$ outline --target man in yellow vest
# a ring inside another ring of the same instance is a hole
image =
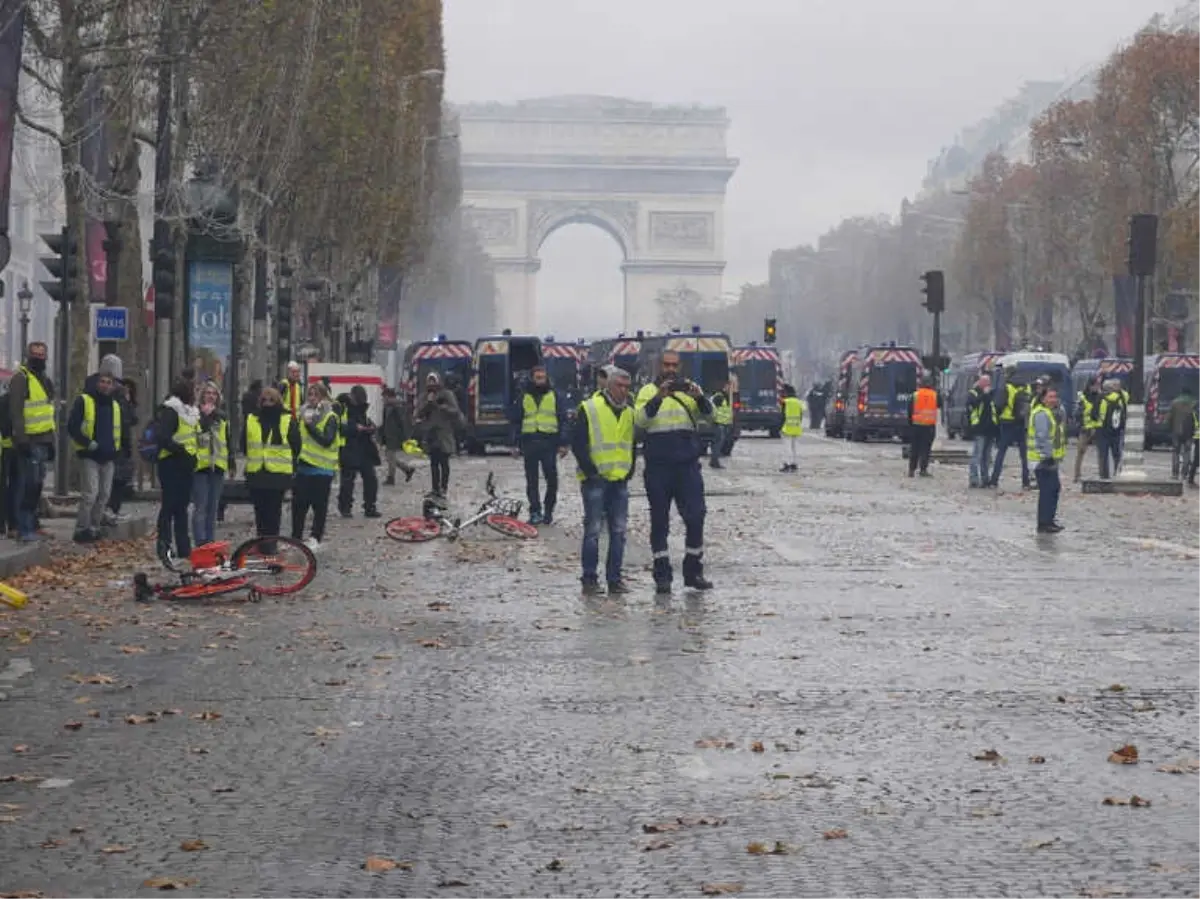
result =
[[[285,411],[295,418],[305,404],[306,397],[304,387],[302,383],[302,369],[300,363],[295,361],[289,361],[286,370],[286,379],[280,383],[280,391]]]
[[[519,399],[515,417],[518,433],[514,435],[514,455],[523,455],[527,495],[530,511],[530,525],[552,525],[558,490],[557,459],[566,455],[567,447],[564,437],[565,416],[561,413],[556,392],[544,366],[538,365],[531,370],[530,382]],[[539,467],[546,482],[544,505],[539,490]]]
[[[1095,441],[1101,422],[1099,415],[1100,402],[1102,398],[1100,377],[1096,376],[1089,380],[1079,397],[1079,406],[1080,430],[1074,462],[1074,482],[1081,481],[1083,461],[1088,449]]]
[[[715,433],[710,448],[710,468],[722,468],[721,459],[725,452],[730,439],[734,420],[732,404],[727,391],[729,385],[722,385],[721,389],[712,395],[709,400],[712,407],[712,421]]]
[[[697,384],[681,377],[679,353],[668,351],[662,353],[657,379],[641,391],[635,404],[635,425],[643,431],[644,481],[650,512],[650,537],[656,593],[671,593],[673,576],[668,547],[670,518],[672,503],[678,508],[685,525],[685,552],[682,568],[685,586],[699,590],[709,590],[714,586],[703,573],[703,538],[706,509],[703,478],[699,462],[700,446],[698,431],[700,420],[711,416],[712,406]]]
[[[68,417],[67,429],[80,461],[80,494],[74,540],[81,543],[94,541],[100,538],[104,512],[111,493],[116,460],[121,449],[122,431],[122,411],[114,396],[114,379],[108,372],[90,375],[85,383],[84,390],[75,400]]]
[[[1023,489],[1031,486],[1025,437],[1028,413],[1032,392],[1028,384],[1018,384],[1013,380],[1019,375],[1016,366],[1011,364],[1006,370],[1002,369],[1003,379],[996,387],[994,401],[1000,433],[995,461],[989,485],[997,488],[1009,446],[1016,446],[1020,457]]]
[[[582,403],[575,417],[571,446],[577,464],[584,509],[584,532],[581,549],[582,587],[584,595],[599,595],[605,591],[599,582],[599,544],[602,525],[606,520],[609,540],[605,569],[608,595],[627,594],[629,590],[622,577],[628,510],[628,482],[634,472],[634,413],[628,404],[630,377],[623,369],[609,367],[605,390]]]
[[[47,465],[55,457],[55,436],[56,430],[53,400],[54,387],[46,375],[47,349],[45,342],[36,341],[29,344],[26,363],[11,376],[8,397],[12,435],[13,450],[17,456],[15,481],[17,529],[21,542],[37,541],[37,515]]]
[[[1064,528],[1055,521],[1061,487],[1059,464],[1065,457],[1067,440],[1065,426],[1058,418],[1058,394],[1054,388],[1048,388],[1040,399],[1035,399],[1029,410],[1026,440],[1027,458],[1033,466],[1038,487],[1037,526],[1038,533],[1056,534]]]
[[[784,473],[798,471],[798,443],[803,431],[803,417],[806,405],[797,397],[795,387],[787,383],[784,388],[784,398],[782,402],[783,421],[780,432],[787,446],[788,451],[781,469]]]

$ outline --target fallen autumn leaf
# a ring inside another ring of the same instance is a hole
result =
[[[222,719],[222,714],[216,711],[206,710],[201,712],[192,714],[190,719],[206,721],[217,720]]]
[[[643,847],[643,851],[647,852],[667,849],[672,847],[674,845],[670,841],[664,840],[655,840],[648,843]]]
[[[180,890],[193,886],[198,882],[194,879],[189,879],[162,877],[158,877],[143,881],[143,886],[163,890]]]
[[[973,759],[978,761],[993,762],[1003,761],[1003,757],[995,749],[987,749],[974,754]]]
[[[186,852],[193,852],[207,850],[209,847],[202,839],[193,839],[191,840],[185,840],[181,842],[179,848]]]
[[[824,831],[822,835],[825,840],[843,839],[848,837],[848,832],[841,828],[835,828],[830,830]]]
[[[701,888],[702,894],[709,896],[725,895],[738,893],[743,890],[743,884],[734,882],[715,882],[711,883],[702,883]]]
[[[382,873],[393,870],[411,870],[414,864],[410,862],[401,862],[388,858],[376,856],[369,856],[363,864],[363,869],[370,873]]]
[[[131,847],[118,844],[113,844],[101,848],[100,852],[104,854],[120,854],[130,851]]]
[[[1132,744],[1127,744],[1114,751],[1109,755],[1108,760],[1110,763],[1121,764],[1138,764],[1138,749]]]

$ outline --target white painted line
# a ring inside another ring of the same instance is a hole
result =
[[[1161,540],[1150,538],[1118,537],[1121,542],[1145,548],[1162,550],[1177,553],[1190,558],[1200,558],[1200,551],[1196,548]]]

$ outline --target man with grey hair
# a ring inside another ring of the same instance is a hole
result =
[[[608,595],[620,595],[630,592],[622,577],[628,509],[628,482],[634,471],[634,413],[628,402],[630,379],[629,373],[615,366],[607,366],[605,389],[582,403],[575,418],[571,446],[577,464],[584,509],[584,531],[581,550],[582,590],[585,595],[598,595],[604,592],[598,576],[600,532],[606,521],[609,541],[605,569]]]
[[[1100,423],[1096,440],[1100,458],[1100,477],[1105,480],[1116,474],[1121,462],[1122,448],[1126,419],[1127,401],[1119,379],[1109,378],[1103,382],[1098,416]]]

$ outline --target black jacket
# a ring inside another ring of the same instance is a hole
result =
[[[999,435],[999,428],[992,394],[990,390],[986,392],[975,386],[968,392],[967,401],[967,416],[966,435],[972,437],[993,437]],[[980,418],[978,425],[971,425],[972,412],[977,408],[981,409]]]
[[[367,405],[359,405],[349,404],[345,411],[346,417],[342,425],[342,433],[346,440],[339,454],[339,462],[342,468],[358,468],[378,466],[381,460],[374,432],[359,432],[358,427],[373,424],[368,414],[369,410]]]
[[[95,435],[90,439],[82,433],[84,402],[82,394],[75,399],[70,411],[67,424],[68,434],[73,443],[80,444],[97,443],[97,448],[93,450],[75,448],[78,457],[103,462],[115,461],[118,455],[116,444],[117,433],[114,429],[114,407],[119,407],[115,392],[107,395],[100,394],[96,388],[97,378],[93,375],[87,378],[83,393],[90,395],[95,403]],[[127,429],[122,422],[122,433]]]

